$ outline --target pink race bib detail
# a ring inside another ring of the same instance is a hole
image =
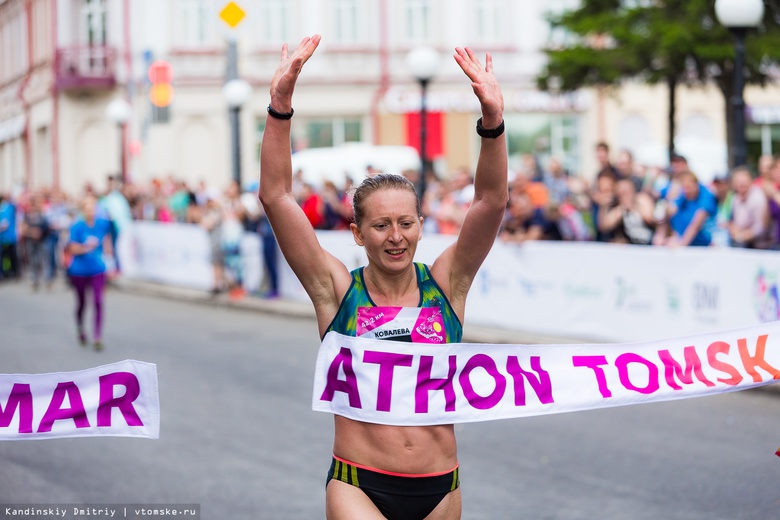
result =
[[[367,338],[420,343],[429,343],[440,344],[445,343],[446,333],[440,307],[358,307],[357,336]]]

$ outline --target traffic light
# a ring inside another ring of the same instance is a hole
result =
[[[170,115],[169,110],[174,94],[174,90],[171,84],[173,77],[173,73],[172,68],[169,62],[162,60],[156,60],[149,66],[148,73],[148,77],[151,83],[149,91],[149,98],[152,104],[152,122],[159,123],[168,122]]]

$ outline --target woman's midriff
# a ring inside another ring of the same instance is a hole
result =
[[[457,448],[453,425],[423,426],[389,426],[356,421],[335,415],[335,428],[334,455],[347,461],[377,469],[396,473],[413,474],[422,474],[446,472],[457,466]]]

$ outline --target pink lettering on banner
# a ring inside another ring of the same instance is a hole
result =
[[[97,426],[102,427],[111,427],[111,409],[118,407],[129,426],[144,426],[132,403],[140,396],[140,385],[135,375],[128,372],[115,372],[100,377],[100,401],[97,412]],[[72,419],[77,428],[89,428],[90,426],[79,388],[74,382],[59,382],[52,395],[48,407],[38,427],[38,433],[52,431],[54,421]],[[4,410],[0,403],[0,428],[9,426],[14,415],[19,409],[19,424],[18,433],[33,433],[32,421],[33,417],[33,398],[29,384],[14,383]],[[121,384],[126,390],[123,396],[114,398],[113,387]],[[62,408],[66,395],[70,404],[70,408]]]
[[[659,357],[664,366],[664,373],[667,384],[674,390],[681,390],[682,386],[676,382],[675,376],[681,382],[688,385],[693,384],[693,374],[701,382],[710,388],[716,385],[707,379],[702,370],[702,364],[694,346],[685,346],[683,353],[685,364],[685,369],[675,360],[669,350],[664,350],[658,351]]]
[[[41,421],[38,429],[38,433],[51,431],[54,421],[72,419],[77,428],[89,428],[90,426],[86,413],[78,386],[73,381],[68,382],[59,382],[54,392],[50,404]],[[62,408],[66,394],[70,404],[70,408]]]
[[[572,359],[573,366],[578,367],[584,367],[589,368],[593,371],[596,378],[599,390],[603,398],[608,398],[613,396],[607,385],[606,377],[604,371],[601,367],[603,365],[609,365],[606,356],[601,356],[573,356]]]
[[[33,405],[33,401],[30,384],[15,383],[13,386],[4,410],[1,402],[0,405],[0,428],[9,426],[18,408],[19,412],[19,433],[32,433]]]
[[[730,342],[715,340],[716,334],[680,340],[687,342],[652,342],[630,345],[589,345],[587,351],[553,347],[544,349],[523,345],[524,350],[517,350],[518,345],[473,345],[417,346],[396,342],[380,345],[373,340],[332,335],[322,343],[313,397],[313,408],[361,420],[400,425],[447,424],[600,408],[606,406],[695,397],[771,383],[780,379],[780,344],[769,340],[766,327],[731,335]],[[28,390],[18,384],[0,412],[0,425],[25,414]],[[358,382],[375,400],[362,412]],[[50,410],[60,411],[65,389],[60,389],[59,400],[53,398]],[[73,410],[61,410],[64,418],[78,415],[77,400],[71,399]],[[397,319],[409,323],[418,316],[404,309]],[[570,381],[561,383],[553,395],[553,380],[556,376]],[[132,402],[133,390],[127,386],[124,406]],[[348,394],[334,402],[335,392]],[[769,330],[780,330],[780,321]],[[549,372],[542,367],[548,365],[555,368]],[[560,363],[570,361],[569,370]],[[121,400],[112,405],[121,409]],[[352,411],[345,410],[347,400]],[[108,405],[101,394],[101,404]],[[514,392],[513,400],[506,392]]]
[[[717,354],[729,354],[730,346],[727,342],[719,341],[715,341],[708,347],[707,352],[708,362],[711,367],[716,370],[732,376],[728,379],[722,378],[717,378],[718,381],[732,386],[738,385],[743,379],[743,377],[737,369],[733,366],[717,359]]]
[[[459,387],[467,401],[475,409],[486,410],[497,406],[506,393],[507,381],[493,358],[485,354],[477,354],[468,359],[458,375],[456,355],[448,356],[448,376],[441,378],[431,377],[435,356],[419,356],[415,394],[415,413],[429,413],[429,392],[444,391],[445,411],[453,413],[456,409],[456,373]],[[513,381],[514,401],[516,406],[526,406],[525,380],[529,383],[541,404],[554,403],[550,374],[542,368],[539,356],[532,356],[530,361],[533,372],[522,369],[516,355],[507,358],[506,368]],[[413,367],[416,355],[365,350],[362,363],[379,365],[376,411],[391,412],[395,369],[399,367]],[[350,349],[343,346],[329,366],[326,387],[321,397],[323,401],[332,401],[336,391],[348,394],[351,407],[362,408]],[[492,390],[486,395],[482,395],[475,386],[473,372],[481,368],[493,381]],[[340,369],[346,378],[338,379]]]
[[[459,377],[459,382],[465,396],[468,401],[474,408],[482,410],[493,408],[502,398],[506,389],[506,379],[498,370],[494,360],[490,357],[484,354],[478,354],[471,357],[466,363]],[[474,389],[470,377],[472,371],[477,368],[483,368],[494,381],[494,389],[488,396],[480,396]]]
[[[71,437],[116,436],[159,438],[159,406],[156,367],[152,364],[128,360],[109,365],[77,371],[40,374],[0,374],[0,441],[46,439]]]
[[[751,355],[748,349],[747,339],[738,339],[738,347],[741,359],[747,373],[752,376],[754,382],[762,382],[763,378],[757,373],[756,368],[759,367],[771,374],[775,380],[780,379],[780,371],[768,364],[764,359],[767,335],[765,334],[758,337],[756,345],[756,350],[755,355]]]
[[[327,375],[327,382],[326,387],[320,399],[326,401],[332,401],[336,391],[347,393],[350,407],[355,408],[362,408],[361,403],[357,380],[353,367],[351,350],[346,347],[342,347],[330,365]],[[341,381],[338,377],[340,368],[342,368],[345,375],[345,379]]]
[[[431,373],[434,356],[421,356],[420,361],[415,392],[415,413],[428,413],[428,392],[435,391],[443,390],[445,397],[445,412],[455,412],[456,395],[453,386],[453,379],[457,369],[457,356],[451,355],[449,358],[449,369],[447,378],[432,378]]]
[[[113,408],[119,409],[128,426],[144,426],[132,403],[139,397],[141,391],[139,382],[136,376],[129,372],[116,372],[99,377],[100,399],[97,414],[97,427],[111,427],[111,413]],[[123,386],[125,390],[124,394],[119,397],[114,397],[114,386]]]
[[[549,404],[554,403],[551,380],[549,373],[541,368],[540,356],[531,356],[530,361],[532,370],[536,371],[536,374],[523,370],[516,355],[507,358],[507,371],[513,377],[515,398],[514,402],[515,406],[526,406],[526,395],[524,381],[527,380],[542,404]]]
[[[658,379],[659,371],[657,366],[652,362],[635,353],[624,353],[616,359],[615,364],[618,371],[620,382],[626,389],[635,391],[644,394],[651,394],[659,389],[659,383]],[[644,387],[636,385],[630,380],[628,366],[631,363],[644,365],[648,370],[648,379],[647,383]]]
[[[708,388],[717,386],[705,376],[701,360],[695,346],[685,346],[683,350],[684,367],[674,357],[668,349],[660,350],[657,353],[664,370],[664,378],[668,386],[674,390],[683,390],[682,384],[690,385],[694,384],[694,377]],[[647,395],[659,391],[659,367],[652,361],[633,353],[624,353],[616,359],[615,364],[621,384],[627,389]],[[760,368],[768,373],[776,380],[780,379],[780,371],[764,360],[767,337],[765,333],[757,337],[755,352],[751,354],[746,337],[738,339],[737,343],[741,361],[746,371],[757,384],[765,381],[756,369]],[[710,368],[730,376],[729,378],[718,377],[716,381],[733,386],[739,384],[744,378],[736,367],[717,358],[719,354],[728,355],[731,347],[728,343],[721,341],[714,341],[707,348],[707,360]],[[607,385],[607,378],[602,366],[609,364],[604,356],[572,356],[573,366],[590,368],[595,374],[599,389],[603,398],[610,398],[612,394]],[[628,368],[629,364],[640,364],[646,366],[648,373],[646,383],[638,384],[632,380]]]
[[[396,366],[411,367],[414,356],[410,355],[399,354],[384,352],[364,351],[363,363],[379,364],[379,374],[377,394],[377,411],[382,411],[389,412],[391,409],[391,400],[394,370]]]

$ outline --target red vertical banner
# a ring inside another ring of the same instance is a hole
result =
[[[439,112],[426,112],[426,159],[432,160],[444,154],[443,117],[443,113]],[[413,147],[420,153],[420,132],[421,120],[419,111],[405,114],[406,122],[406,144]]]

